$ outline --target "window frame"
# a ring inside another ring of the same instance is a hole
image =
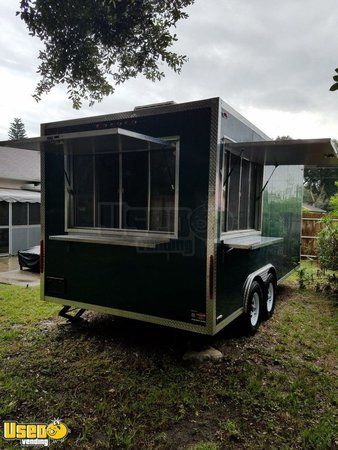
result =
[[[251,182],[252,176],[252,167],[255,165],[260,168],[257,181],[255,187],[255,194],[257,197],[260,193],[263,185],[264,170],[264,166],[241,155],[237,155],[231,152],[229,149],[225,148],[222,155],[221,192],[222,192],[221,201],[221,237],[226,236],[247,235],[261,234],[262,214],[262,195],[256,203],[254,210],[254,216],[253,220],[254,224],[254,228],[240,228],[241,197],[242,179],[242,161],[245,160],[250,163],[249,175],[248,208],[251,208],[251,197],[253,193],[252,189],[253,187]],[[231,165],[231,155],[233,155],[240,158],[240,168],[238,196],[238,209],[237,213],[238,219],[238,229],[228,230],[228,213],[229,197],[231,174],[228,180],[227,179],[229,171],[229,161]],[[247,217],[247,225],[250,220],[250,214]]]
[[[122,223],[123,206],[122,199],[122,176],[119,176],[119,228],[91,227],[77,227],[73,225],[73,220],[71,216],[72,210],[74,215],[74,199],[68,190],[68,179],[72,188],[73,184],[73,171],[70,165],[70,159],[71,152],[68,144],[69,142],[66,138],[63,142],[64,148],[64,165],[65,169],[64,180],[64,189],[65,197],[64,201],[65,211],[65,232],[69,234],[85,234],[115,236],[120,235],[135,237],[159,237],[171,239],[178,238],[178,231],[179,215],[178,211],[179,201],[179,168],[180,146],[179,136],[166,136],[158,139],[175,145],[175,183],[174,206],[174,227],[173,231],[163,231],[149,230],[150,224],[149,218],[151,210],[149,200],[151,198],[150,185],[150,177],[148,176],[148,207],[147,211],[148,223],[148,229],[143,230],[139,229],[123,228]],[[150,175],[151,168],[149,163],[151,150],[150,147],[151,141],[148,141],[148,145],[146,150],[123,150],[120,136],[118,136],[119,144],[119,150],[116,152],[119,156],[119,169],[122,165],[122,154],[125,152],[133,152],[142,151],[148,153],[148,174]],[[95,169],[94,170],[94,179],[93,183],[94,191],[94,212],[93,216],[96,220],[95,203],[95,192],[96,188]],[[82,136],[80,132],[75,138],[87,138],[87,136]],[[90,136],[91,137],[101,136],[101,133],[97,133]]]

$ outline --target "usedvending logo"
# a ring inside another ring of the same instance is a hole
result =
[[[63,441],[68,435],[70,431],[66,425],[59,419],[55,419],[50,424],[38,423],[18,423],[14,421],[5,421],[3,424],[3,438],[8,441],[15,441],[19,439],[21,446],[49,446],[52,442]]]

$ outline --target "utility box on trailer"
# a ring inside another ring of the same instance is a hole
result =
[[[137,108],[131,112],[42,124],[40,138],[26,141],[31,149],[36,143],[41,150],[42,172],[42,216],[41,289],[42,299],[63,305],[105,312],[118,316],[145,321],[212,336],[241,314],[249,331],[255,331],[261,319],[271,317],[274,308],[276,284],[298,266],[300,258],[301,217],[303,165],[332,166],[337,164],[337,151],[330,139],[289,141],[273,141],[219,98],[180,104],[171,103]]]

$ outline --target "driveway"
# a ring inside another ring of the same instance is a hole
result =
[[[23,286],[35,286],[39,285],[40,281],[40,274],[32,272],[28,270],[20,270],[17,257],[0,257],[0,284],[9,284]]]

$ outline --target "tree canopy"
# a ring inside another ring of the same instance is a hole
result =
[[[13,122],[10,125],[8,136],[10,140],[15,140],[22,139],[26,137],[27,137],[24,123],[22,121],[20,118],[14,118]]]
[[[57,84],[65,84],[74,108],[81,108],[82,99],[88,100],[90,105],[113,93],[115,86],[141,74],[151,81],[159,80],[165,76],[161,66],[164,62],[175,72],[179,73],[187,57],[169,50],[178,38],[173,30],[179,20],[189,17],[184,9],[195,2],[192,0],[21,0],[20,9],[17,13],[26,24],[32,36],[36,36],[44,43],[44,48],[39,55],[40,64],[38,70],[40,78],[33,97],[38,101]]]
[[[337,91],[338,89],[338,68],[335,69],[336,74],[333,77],[333,79],[335,83],[331,86],[330,90],[333,91]]]

